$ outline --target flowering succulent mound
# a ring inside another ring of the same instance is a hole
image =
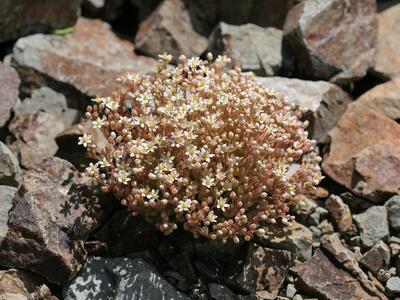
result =
[[[319,158],[314,151],[314,142],[307,138],[306,124],[300,120],[301,111],[288,104],[273,91],[264,88],[258,84],[253,74],[241,72],[240,68],[226,70],[229,58],[219,57],[213,62],[210,54],[205,62],[196,57],[189,59],[182,56],[178,65],[172,70],[169,65],[171,55],[161,55],[156,68],[150,74],[127,74],[119,79],[122,87],[110,97],[93,99],[96,103],[88,108],[87,117],[93,121],[93,126],[102,129],[108,138],[108,144],[99,155],[91,135],[85,134],[79,140],[98,161],[87,168],[87,172],[96,179],[105,191],[112,191],[134,215],[139,215],[152,222],[165,234],[169,234],[181,224],[196,237],[200,236],[238,241],[241,236],[248,240],[256,233],[262,233],[264,224],[277,222],[286,223],[293,218],[287,215],[290,206],[297,203],[297,194],[310,192],[320,180]]]

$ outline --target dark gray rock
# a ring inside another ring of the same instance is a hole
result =
[[[380,269],[387,269],[390,263],[390,257],[391,259],[390,251],[389,247],[383,242],[382,241],[378,241],[370,250],[363,255],[360,261],[360,263],[364,266],[375,275],[377,275]]]
[[[385,206],[387,210],[389,223],[392,228],[396,230],[400,230],[400,196],[394,196],[388,200],[385,204]]]
[[[309,219],[309,223],[316,226],[324,220],[325,220],[329,213],[328,210],[322,207],[317,207],[314,212],[310,215]]]
[[[208,285],[209,293],[211,300],[236,300],[238,299],[236,295],[230,290],[225,286],[220,284],[212,283]]]
[[[0,185],[5,185],[18,186],[19,180],[20,182],[21,171],[18,160],[8,147],[0,141]]]
[[[158,273],[154,267],[139,259],[132,260],[127,258],[110,258],[90,257],[85,265],[82,269],[63,291],[64,300],[96,299],[108,299],[119,300],[128,299],[157,300],[162,299],[169,300],[190,299],[182,293],[178,291],[163,278]]]
[[[11,209],[13,204],[13,200],[16,192],[17,192],[17,188],[9,186],[4,186],[0,185],[0,204],[1,202],[0,209],[0,245],[2,244],[1,243],[5,237],[8,231],[8,225],[7,225],[9,217],[9,212]]]

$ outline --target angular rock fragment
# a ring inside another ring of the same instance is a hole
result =
[[[330,195],[330,197],[326,200],[325,205],[329,212],[335,225],[340,232],[345,232],[351,229],[352,225],[352,216],[349,207],[343,201],[339,196],[334,195]]]
[[[17,188],[9,186],[6,186],[0,185],[0,204],[1,202],[0,209],[0,246],[2,241],[5,237],[8,231],[8,225],[7,225],[9,217],[9,212],[11,209],[13,204],[13,200],[15,195],[17,191]]]
[[[327,142],[327,134],[337,123],[351,101],[350,96],[339,87],[331,83],[320,81],[310,81],[280,77],[259,77],[258,80],[264,87],[274,89],[280,94],[286,97],[287,101],[307,110],[305,118],[311,122],[308,129],[313,139],[321,143]]]
[[[365,75],[368,68],[373,65],[378,32],[378,19],[376,13],[376,0],[361,0],[317,0],[315,1],[303,1],[291,9],[285,21],[285,39],[290,46],[296,58],[297,68],[299,75],[310,78],[327,80],[341,84],[345,84],[361,78]]]
[[[4,126],[10,118],[12,109],[16,103],[18,98],[19,91],[20,79],[17,72],[11,67],[4,64],[0,62],[0,128]],[[0,15],[2,12],[0,7]],[[0,6],[3,5],[0,2]]]
[[[226,287],[226,286],[214,283],[212,283],[208,285],[209,293],[211,300],[230,300],[237,299],[236,295]]]
[[[396,230],[400,230],[400,196],[394,196],[391,198],[386,202],[385,201],[385,206],[387,210],[389,223],[392,228]]]
[[[8,146],[18,155],[21,165],[27,168],[33,168],[45,158],[54,155],[57,151],[58,147],[55,141],[55,137],[64,130],[64,124],[54,116],[41,111],[34,113],[25,113],[18,116],[13,120],[9,126],[9,130],[13,134],[15,141]]]
[[[370,271],[375,275],[377,275],[380,269],[387,269],[389,265],[391,256],[390,255],[390,250],[388,246],[383,242],[382,241],[378,241],[369,251],[364,254],[360,261],[361,264],[363,265]]]
[[[163,278],[158,273],[154,267],[139,259],[131,260],[127,258],[110,258],[90,257],[85,266],[65,289],[63,295],[65,300],[92,299],[175,299],[173,300],[190,299],[185,295],[178,291]],[[90,289],[87,288],[87,284],[88,278],[92,284]]]
[[[18,186],[19,180],[20,182],[21,170],[18,160],[15,156],[5,144],[0,141],[0,185]]]
[[[209,37],[209,41],[208,50],[215,56],[220,54],[228,56],[240,64],[242,71],[251,71],[260,76],[269,76],[278,75],[282,66],[282,40],[283,34],[281,30],[274,28],[263,28],[253,24],[248,24],[237,26],[220,22]]]
[[[87,237],[89,233],[96,229],[104,213],[100,208],[100,202],[98,194],[89,184],[86,177],[79,175],[71,164],[58,158],[45,159],[35,170],[30,170],[25,173],[20,187],[13,201],[13,206],[9,213],[8,231],[0,246],[0,266],[14,267],[32,271],[44,277],[52,283],[65,284],[79,268],[84,259],[85,253],[79,240]]]
[[[27,86],[35,87],[42,86],[48,86],[58,92],[62,92],[69,99],[81,99],[90,96],[108,96],[119,86],[115,79],[127,72],[143,72],[150,71],[154,63],[152,59],[138,56],[133,53],[134,46],[130,42],[118,38],[111,30],[109,25],[99,20],[92,20],[80,18],[77,23],[73,33],[65,36],[38,34],[19,39],[13,48],[13,63]]]
[[[204,52],[207,47],[207,39],[196,32],[191,27],[189,14],[185,7],[183,0],[166,0],[145,20],[140,25],[139,30],[135,38],[135,46],[137,51],[156,58],[162,53],[167,52],[172,55],[176,62],[181,54],[188,56],[198,56]]]
[[[386,284],[386,289],[389,293],[394,294],[400,294],[400,278],[396,276],[389,279]]]
[[[47,0],[39,0],[28,1],[20,0],[6,0],[0,2],[0,42],[19,38],[19,37],[39,32],[48,32],[52,29],[57,29],[70,27],[75,24],[79,14],[80,0],[61,0],[57,1]]]

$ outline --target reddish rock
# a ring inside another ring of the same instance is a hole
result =
[[[72,26],[75,24],[79,14],[80,0],[60,0],[56,1],[50,0],[33,0],[29,1],[21,0],[5,0],[0,2],[0,42],[8,40],[16,39],[23,36],[38,32],[47,32],[52,29],[65,28]]]
[[[11,115],[11,110],[17,102],[19,91],[20,79],[17,72],[11,67],[3,64],[0,61],[0,127],[4,126],[9,119]]]
[[[348,188],[357,194],[376,202],[380,202],[386,200],[389,196],[400,193],[400,125],[390,119],[371,110],[351,106],[342,117],[336,127],[330,131],[329,135],[331,139],[329,151],[324,157],[322,167],[325,173],[332,179]]]
[[[13,120],[9,126],[9,130],[13,134],[15,141],[8,146],[18,154],[21,165],[27,168],[32,168],[42,161],[43,158],[52,156],[56,153],[58,148],[54,138],[64,130],[64,124],[52,115],[42,112],[38,112],[34,113],[23,113]]]
[[[135,38],[135,42],[136,50],[147,55],[157,58],[159,54],[166,52],[173,55],[175,62],[181,54],[188,56],[198,56],[206,50],[207,46],[207,39],[196,32],[192,28],[189,14],[184,4],[183,0],[166,0],[144,21],[140,25],[139,30]]]
[[[378,272],[382,269],[386,270],[389,266],[391,257],[390,254],[390,250],[388,246],[382,241],[378,241],[369,251],[364,254],[360,261],[360,263],[366,267],[370,271],[375,275],[378,275]]]
[[[325,205],[326,208],[329,212],[332,218],[333,222],[336,227],[340,232],[344,232],[349,231],[352,227],[352,216],[349,207],[343,201],[339,196],[334,195],[330,195],[330,197],[326,200]]]
[[[285,38],[292,49],[296,59],[297,68],[299,75],[319,79],[323,79],[342,84],[354,81],[364,76],[368,68],[373,65],[378,31],[378,19],[376,13],[376,0],[317,0],[315,1],[304,1],[297,5],[289,12],[285,22]]]
[[[48,86],[73,98],[81,96],[110,95],[118,86],[116,78],[127,72],[143,72],[150,71],[155,63],[153,59],[138,56],[133,53],[134,45],[128,41],[118,38],[112,31],[110,25],[99,20],[92,20],[80,18],[77,23],[73,33],[65,36],[49,35],[38,34],[19,39],[13,48],[13,62],[27,85],[38,86]]]

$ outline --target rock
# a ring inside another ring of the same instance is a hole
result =
[[[137,9],[139,14],[138,19],[140,21],[144,20],[146,18],[153,12],[162,1],[163,0],[130,0],[130,1]]]
[[[208,50],[215,56],[220,54],[228,56],[240,64],[243,71],[251,71],[259,76],[269,76],[278,75],[282,66],[282,40],[283,34],[281,30],[274,28],[265,28],[252,24],[248,24],[237,26],[220,22],[215,28],[209,37]]]
[[[369,90],[363,94],[352,104],[358,108],[367,108],[384,115],[394,120],[400,119],[400,79],[398,78],[376,86]]]
[[[400,5],[397,4],[379,13],[378,17],[379,19],[379,29],[375,64],[372,70],[374,73],[386,79],[395,77],[400,75],[400,59],[397,54],[397,51],[399,47],[400,27],[399,23],[397,21],[400,15]]]
[[[207,48],[207,39],[193,30],[191,26],[189,14],[185,7],[183,0],[167,0],[161,3],[156,10],[145,20],[140,24],[138,33],[135,38],[135,46],[137,51],[156,58],[161,54],[165,52],[172,54],[175,63],[182,53],[188,57],[201,55]]]
[[[334,195],[330,195],[328,199],[326,200],[325,205],[325,206],[328,210],[332,218],[333,222],[337,229],[341,232],[345,232],[350,230],[352,226],[352,216],[349,207],[343,201],[339,196]]]
[[[4,185],[17,186],[20,180],[21,171],[18,160],[15,156],[5,144],[0,141],[0,185]]]
[[[225,286],[220,284],[212,283],[211,282],[208,286],[210,299],[213,300],[233,300],[237,299],[236,295]]]
[[[388,299],[383,295],[379,297],[372,294],[367,290],[365,290],[362,284],[347,272],[341,268],[337,266],[318,248],[312,258],[301,265],[297,270],[299,277],[299,288],[315,295],[320,299],[344,299],[348,300],[369,299]]]
[[[170,266],[172,270],[174,270],[184,276],[187,282],[193,284],[197,282],[198,281],[198,277],[191,261],[191,258],[186,251],[182,253],[177,254],[170,260],[169,261],[169,266]]]
[[[388,213],[388,217],[389,223],[392,228],[396,230],[400,230],[400,196],[394,196],[388,200],[385,204]]]
[[[378,32],[378,19],[376,13],[376,0],[370,0],[362,1],[358,0],[317,0],[313,1],[303,1],[291,9],[285,21],[285,38],[296,58],[297,70],[300,76],[316,79],[322,79],[342,84],[346,84],[364,77],[368,68],[373,65]]]
[[[322,234],[321,230],[314,226],[310,226],[309,228],[312,233],[313,239],[314,242],[319,241],[320,238]]]
[[[20,79],[18,73],[11,67],[4,64],[0,62],[0,104],[1,102],[0,109],[0,128],[4,126],[10,118],[12,109],[16,103],[18,98],[19,91]],[[0,15],[2,12],[1,7],[0,9]],[[0,26],[0,32],[1,30],[1,24]],[[1,38],[1,32],[0,34],[0,40]],[[2,5],[0,2],[0,6]]]
[[[33,168],[45,158],[54,155],[57,151],[58,147],[55,141],[55,137],[64,130],[64,124],[55,117],[47,113],[39,111],[35,113],[25,113],[18,116],[10,123],[9,128],[10,131],[16,140],[8,146],[18,155],[21,165],[27,168]]]
[[[7,233],[8,229],[8,225],[7,225],[9,217],[9,212],[12,207],[13,203],[14,196],[17,191],[17,188],[9,186],[6,186],[0,185],[0,204],[1,202],[0,211],[0,246]]]
[[[350,207],[352,212],[355,213],[359,213],[364,211],[370,207],[374,205],[375,204],[365,199],[355,195],[353,193],[349,192],[344,192],[340,194],[341,199]]]
[[[63,94],[58,93],[47,87],[41,87],[41,88],[32,92],[31,98],[27,98],[22,101],[14,107],[15,117],[23,113],[31,113],[41,111],[48,113],[54,116],[58,120],[62,121],[66,127],[71,126],[78,118],[78,111],[67,107],[67,103],[66,99]]]
[[[363,255],[360,261],[360,263],[364,266],[375,275],[377,275],[380,269],[387,269],[390,263],[390,250],[388,246],[383,242],[382,241],[378,241],[370,250]]]
[[[256,239],[259,244],[263,246],[275,249],[282,249],[287,250],[294,253],[295,257],[302,261],[304,261],[310,258],[312,253],[312,232],[308,228],[297,222],[293,221],[291,225],[281,228],[265,228],[267,232],[262,236],[258,236]]]
[[[389,237],[389,227],[387,219],[387,209],[383,206],[373,206],[364,212],[359,214],[353,215],[353,218],[358,228],[359,228],[362,245],[366,248],[371,248],[374,244],[380,240],[388,241]]]
[[[322,235],[325,235],[330,234],[334,232],[334,228],[332,224],[332,223],[325,219],[319,224],[318,224],[317,228],[320,230]]]
[[[400,193],[400,144],[397,139],[400,135],[400,125],[390,119],[371,110],[362,108],[358,109],[350,105],[346,112],[339,121],[336,127],[329,132],[331,140],[329,152],[324,157],[322,168],[325,173],[336,182],[346,187],[358,195],[366,198],[374,202],[382,202],[394,194]]]
[[[387,281],[386,286],[386,290],[390,293],[396,294],[400,294],[400,278],[398,277],[392,277]]]
[[[90,257],[85,266],[76,276],[64,290],[63,295],[65,300],[92,299],[178,299],[190,299],[178,291],[163,278],[158,273],[154,267],[139,259],[132,260],[125,258],[110,258]],[[90,280],[90,290],[88,287],[88,280]]]
[[[248,250],[247,255],[243,263],[237,265],[227,272],[227,283],[234,286],[247,293],[255,294],[264,299],[274,299],[278,294],[279,290],[285,279],[287,273],[292,264],[292,256],[289,251],[263,248],[256,244],[251,244]]]
[[[327,217],[329,212],[325,208],[321,207],[317,207],[314,212],[310,215],[309,222],[309,223],[313,225],[317,225],[323,220]]]
[[[0,20],[2,20],[0,27],[0,42],[16,39],[23,36],[38,32],[48,32],[53,29],[57,29],[70,27],[75,24],[79,14],[80,0],[63,0],[55,2],[51,0],[31,1],[27,2],[23,0],[6,0],[0,2]]]
[[[58,158],[50,158],[45,160],[34,170],[30,170],[24,173],[21,185],[13,201],[13,206],[9,213],[8,232],[0,247],[0,265],[6,267],[20,268],[32,271],[44,277],[51,282],[62,285],[66,283],[79,268],[85,257],[85,252],[82,248],[82,244],[80,240],[85,238],[98,227],[102,218],[107,217],[106,210],[101,209],[101,200],[96,189],[91,187],[87,177],[82,177],[71,164]]]
[[[297,289],[296,289],[294,284],[288,284],[286,288],[286,295],[289,299],[294,297],[297,291]]]
[[[320,81],[310,81],[278,77],[269,77],[265,78],[258,78],[259,82],[265,87],[274,89],[280,94],[284,96],[289,103],[293,103],[307,110],[305,117],[310,123],[308,130],[312,137],[320,143],[327,143],[327,134],[337,123],[351,101],[350,97],[339,87],[331,83]]]
[[[77,22],[74,33],[64,36],[37,34],[19,39],[13,49],[13,63],[18,70],[26,85],[31,87],[47,86],[58,92],[62,92],[68,99],[80,100],[85,99],[89,96],[109,96],[119,86],[115,79],[125,72],[143,72],[150,71],[154,64],[153,59],[137,56],[133,53],[133,44],[116,36],[112,31],[110,25],[99,20],[92,20],[81,18]],[[81,107],[85,103],[80,103]]]

